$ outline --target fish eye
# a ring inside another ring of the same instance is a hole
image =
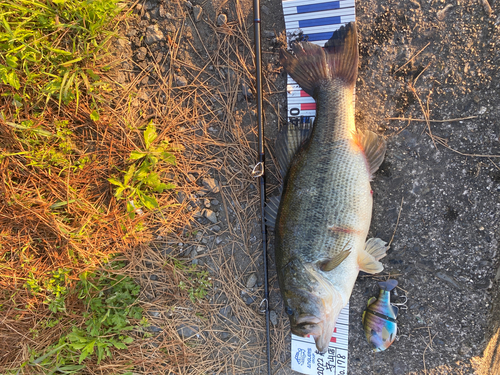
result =
[[[288,306],[286,306],[285,309],[286,314],[290,316],[293,315],[293,310]]]

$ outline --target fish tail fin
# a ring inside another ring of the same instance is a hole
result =
[[[393,279],[389,279],[389,280],[382,282],[380,282],[378,283],[380,288],[384,290],[389,291],[393,290],[398,284],[398,281]]]
[[[356,81],[358,68],[358,45],[356,24],[351,22],[335,31],[332,36],[325,45],[324,49],[317,45],[307,42],[301,42],[293,44],[292,48],[294,55],[284,49],[280,50],[280,62],[288,73],[302,88],[305,92],[314,97],[315,91],[325,80],[339,79],[348,87],[353,87]]]

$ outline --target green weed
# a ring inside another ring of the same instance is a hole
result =
[[[140,320],[140,326],[147,326],[147,322],[142,314],[143,310],[135,304],[138,295],[141,287],[130,277],[117,274],[105,269],[92,273],[85,272],[80,275],[80,280],[73,291],[84,304],[87,310],[83,313],[84,321],[83,325],[73,327],[70,332],[60,337],[57,343],[52,344],[42,353],[38,353],[32,350],[30,354],[30,360],[24,363],[23,366],[34,366],[44,374],[62,373],[73,374],[86,367],[83,363],[87,358],[96,355],[98,364],[107,357],[112,357],[112,349],[127,349],[127,345],[133,342],[133,338],[125,333],[135,328],[130,319]],[[62,285],[61,280],[68,275],[64,270],[53,274],[51,280],[48,284],[53,285],[51,294],[58,295],[63,301],[67,294],[67,289],[59,290],[58,286]],[[46,329],[52,327],[59,323],[59,319],[52,319],[41,322],[40,329]],[[32,282],[33,290],[41,291],[40,282]],[[110,267],[114,269],[120,268],[124,265],[114,261]],[[50,310],[54,312],[61,311],[58,305],[54,305],[58,309]],[[38,330],[31,331],[34,336],[39,334]]]
[[[211,277],[210,279],[209,274],[206,270],[202,270],[195,264],[188,266],[178,260],[174,260],[174,264],[177,269],[181,270],[183,274],[187,276],[188,282],[181,281],[179,284],[179,288],[184,291],[187,291],[189,297],[192,303],[196,303],[198,301],[203,299],[208,293],[212,286]]]
[[[12,89],[10,93],[19,109],[26,102],[32,104],[44,99],[45,105],[53,96],[61,105],[76,100],[78,106],[82,86],[91,96],[107,86],[92,69],[85,68],[88,63],[99,58],[112,34],[107,31],[109,24],[120,11],[117,0],[55,0],[51,1],[21,0],[10,1],[6,0],[0,3],[0,80]]]
[[[32,296],[35,296],[43,293],[45,297],[43,303],[49,306],[50,311],[54,313],[66,311],[65,298],[68,293],[68,286],[70,270],[60,268],[56,270],[48,273],[47,277],[36,278],[31,270],[24,285],[29,291]]]
[[[168,143],[168,141],[162,141],[157,144],[154,143],[158,136],[154,124],[150,121],[145,130],[143,136],[145,146],[145,150],[140,151],[135,150],[130,153],[129,160],[133,162],[129,167],[127,171],[123,171],[123,180],[119,180],[115,178],[109,178],[108,181],[117,187],[114,194],[117,199],[123,199],[127,200],[127,210],[131,218],[134,218],[136,213],[144,207],[148,209],[153,209],[158,208],[158,202],[154,193],[159,193],[176,188],[175,184],[169,182],[163,183],[159,173],[161,164],[176,165],[176,156],[172,153],[179,150]]]

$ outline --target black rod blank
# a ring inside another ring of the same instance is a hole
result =
[[[267,253],[267,236],[265,222],[265,167],[264,162],[265,158],[264,151],[263,109],[262,88],[262,72],[261,49],[261,30],[260,7],[260,0],[254,0],[253,4],[254,12],[254,28],[255,50],[256,83],[257,101],[258,142],[258,151],[260,168],[255,168],[260,171],[259,178],[261,209],[261,226],[263,254],[264,282],[264,302],[266,326],[266,333],[267,369],[268,375],[271,375],[270,339],[269,295],[268,276]]]

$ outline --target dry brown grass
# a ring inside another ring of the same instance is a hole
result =
[[[248,36],[252,22],[239,2],[231,8],[230,19],[236,20],[222,29],[211,24],[218,48],[194,52],[190,61],[176,59],[184,26],[171,38],[169,59],[155,62],[152,71],[144,71],[131,82],[109,93],[100,120],[92,122],[85,97],[75,117],[75,108],[49,109],[41,122],[28,113],[22,119],[34,121],[36,128],[56,133],[55,122],[68,119],[68,129],[74,133],[73,148],[65,157],[71,164],[86,157],[90,160],[79,170],[58,165],[42,168],[28,165],[36,148],[20,141],[15,129],[4,121],[0,122],[0,142],[4,156],[1,160],[0,251],[0,276],[2,316],[0,322],[0,342],[13,344],[0,346],[0,369],[18,368],[29,359],[30,349],[40,353],[74,326],[82,326],[85,307],[74,295],[66,301],[68,314],[60,314],[60,322],[54,328],[42,329],[42,322],[53,315],[43,302],[43,295],[33,296],[25,286],[27,277],[43,278],[58,268],[70,269],[74,282],[82,271],[102,266],[112,254],[120,253],[128,265],[119,272],[134,278],[141,286],[140,302],[151,325],[159,328],[153,337],[143,338],[140,329],[135,333],[136,339],[127,350],[115,350],[113,358],[97,363],[96,358],[86,359],[86,374],[111,374],[133,369],[134,373],[218,374],[255,373],[265,368],[265,321],[258,307],[262,294],[260,287],[248,292],[257,302],[248,306],[241,297],[246,275],[259,269],[261,260],[258,225],[258,191],[249,187],[257,182],[250,175],[256,160],[256,126],[242,121],[253,109],[250,103],[244,112],[235,110],[242,81],[252,86],[253,46]],[[124,201],[115,200],[108,178],[127,168],[130,151],[144,148],[141,137],[143,126],[153,119],[160,135],[158,139],[185,146],[184,151],[177,155],[177,166],[163,170],[163,175],[175,182],[187,198],[179,205],[174,193],[159,194],[160,210],[139,215],[133,220],[128,217]],[[219,244],[215,242],[198,255],[211,271],[214,288],[207,299],[193,303],[179,287],[181,281],[189,282],[184,274],[176,269],[173,258],[183,256],[177,244],[182,243],[182,249],[199,246],[198,240],[187,234],[197,231],[210,238],[216,237],[210,227],[198,223],[193,216],[201,179],[210,175],[221,181],[222,210],[218,219],[224,222],[223,229],[217,236],[225,240]],[[272,334],[273,366],[285,368],[285,341],[287,321],[280,316]],[[174,74],[181,71],[190,83],[185,87],[173,87]],[[147,75],[153,76],[154,84],[137,92],[135,84]],[[180,326],[191,327],[196,334],[192,338],[181,337]],[[230,305],[234,319],[227,319],[219,313],[220,307]],[[7,121],[12,121],[14,110],[8,102],[3,102]],[[71,202],[56,209],[50,207],[57,202]],[[35,368],[26,367],[23,373],[38,373]],[[204,43],[195,30],[193,38]]]

